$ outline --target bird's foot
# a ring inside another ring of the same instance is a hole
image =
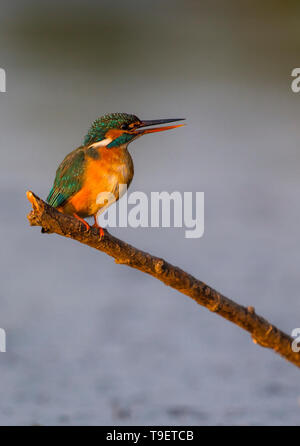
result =
[[[99,230],[100,241],[101,241],[105,234],[104,229],[100,226],[98,225],[97,220],[95,215],[94,218],[94,225],[91,227],[96,228]]]
[[[82,218],[75,213],[72,215],[78,220],[85,225],[86,229],[87,232],[90,228],[90,225]]]

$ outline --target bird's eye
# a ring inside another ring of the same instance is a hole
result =
[[[128,129],[128,128],[127,124],[123,124],[122,126],[121,124],[121,129],[124,130]]]

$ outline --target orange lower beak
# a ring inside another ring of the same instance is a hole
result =
[[[157,128],[147,129],[143,129],[135,130],[134,132],[138,134],[145,134],[159,132],[176,128],[186,125],[184,124],[178,124],[180,125],[175,125],[159,127]],[[142,121],[140,127],[145,127],[149,126],[156,125],[184,120],[183,118],[179,119],[170,119],[150,120]]]

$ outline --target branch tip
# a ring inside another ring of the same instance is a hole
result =
[[[33,193],[31,191],[27,191],[26,194],[28,200],[33,204],[34,196],[33,198]]]

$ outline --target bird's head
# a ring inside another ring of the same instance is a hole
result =
[[[86,145],[95,147],[103,146],[109,149],[122,146],[126,146],[136,138],[144,134],[158,132],[171,129],[182,126],[184,124],[167,126],[155,128],[147,129],[143,128],[154,125],[164,124],[181,120],[183,119],[170,119],[148,120],[140,120],[137,116],[124,113],[111,113],[103,116],[95,120],[89,130],[85,138],[84,143]]]

